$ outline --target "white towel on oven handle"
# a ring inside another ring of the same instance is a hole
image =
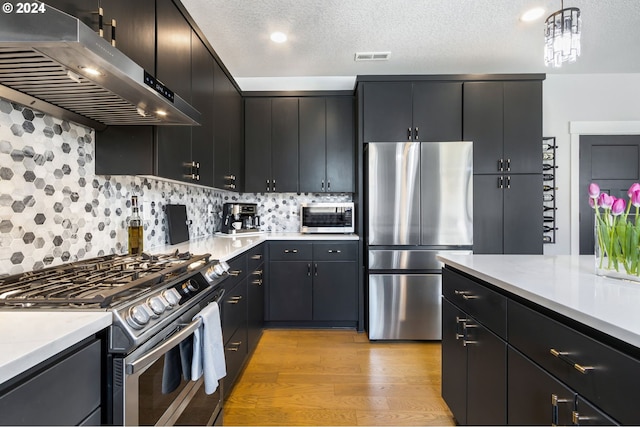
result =
[[[204,374],[205,393],[210,394],[214,393],[218,386],[218,380],[226,376],[226,367],[219,306],[216,302],[211,302],[208,306],[195,315],[193,319],[202,318],[202,325],[194,331],[193,356],[191,370],[191,380],[196,381]]]

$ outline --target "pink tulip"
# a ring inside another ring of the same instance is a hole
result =
[[[612,206],[614,202],[614,198],[606,193],[601,193],[599,196],[598,201],[598,205],[604,208],[605,209],[610,209]]]
[[[634,191],[631,197],[631,201],[632,205],[636,207],[636,208],[640,207],[640,189],[637,189],[639,190]]]
[[[597,199],[595,198],[590,197],[589,199],[589,203],[590,207],[595,209],[596,208],[597,208],[596,202],[597,204]]]
[[[640,183],[633,183],[630,187],[628,191],[628,197],[632,198],[634,192],[640,190]]]
[[[600,193],[600,189],[597,183],[590,183],[588,189],[589,197],[595,199],[596,199],[599,197]]]
[[[626,203],[624,199],[620,198],[615,200],[612,206],[611,211],[612,215],[616,216],[620,215],[624,212],[626,207]]]

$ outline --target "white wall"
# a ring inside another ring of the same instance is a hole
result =
[[[577,212],[571,212],[570,206],[571,168],[569,123],[574,121],[587,122],[595,122],[610,121],[615,122],[640,120],[640,74],[601,74],[579,75],[557,75],[549,74],[543,84],[543,136],[555,136],[558,147],[557,158],[556,184],[559,189],[556,193],[557,207],[557,225],[556,244],[544,244],[544,254],[569,254],[571,249],[571,221],[578,221]],[[586,189],[580,189],[584,193],[586,196]]]

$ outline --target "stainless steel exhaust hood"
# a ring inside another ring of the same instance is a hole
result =
[[[0,97],[20,103],[60,118],[76,122],[100,130],[110,125],[199,125],[200,113],[179,96],[173,92],[78,19],[40,2],[23,3],[6,1],[0,14]]]

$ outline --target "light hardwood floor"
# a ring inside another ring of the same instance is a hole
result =
[[[224,425],[368,425],[455,425],[452,415],[440,396],[440,371],[441,363],[440,344],[428,342],[369,342],[366,335],[352,330],[288,330],[270,329],[265,331],[254,353],[224,406]]]

